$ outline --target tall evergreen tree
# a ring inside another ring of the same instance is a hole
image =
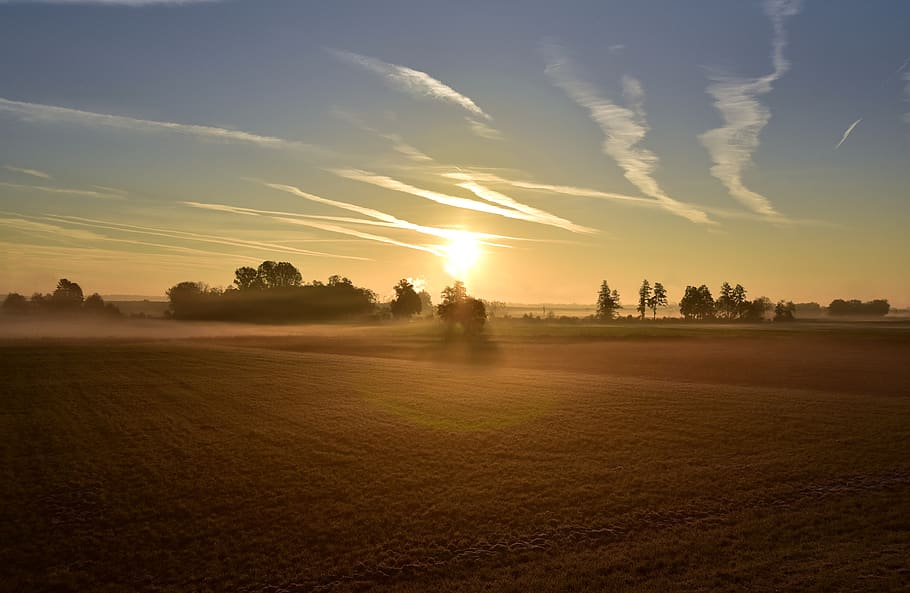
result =
[[[644,319],[646,311],[649,306],[650,299],[652,298],[652,290],[648,280],[644,279],[639,290],[639,300],[637,310],[641,319]]]
[[[668,306],[667,292],[661,282],[655,282],[652,295],[648,301],[648,307],[652,310],[654,319],[656,319],[656,311],[658,307],[664,307]]]

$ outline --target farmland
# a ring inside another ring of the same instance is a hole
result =
[[[158,330],[91,337],[6,338],[0,344],[3,385],[0,401],[0,589],[11,591],[529,591],[906,590],[910,572],[910,334],[902,325],[823,327],[783,331],[710,328],[492,327],[487,339],[474,343],[443,341],[428,324],[399,326],[206,331],[171,340]]]

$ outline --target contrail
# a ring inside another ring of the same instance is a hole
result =
[[[841,140],[836,144],[835,149],[839,149],[842,144],[843,144],[853,131],[856,127],[862,120],[862,118],[859,118],[850,125],[843,134]]]

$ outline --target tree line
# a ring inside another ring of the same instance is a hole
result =
[[[721,286],[716,300],[707,285],[687,286],[679,301],[679,312],[685,320],[712,321],[717,320],[751,322],[761,322],[773,310],[773,320],[779,322],[794,321],[797,307],[792,301],[779,300],[775,305],[769,298],[762,296],[751,300],[747,298],[747,291],[740,283],[733,286],[725,281]],[[887,300],[880,299],[867,302],[836,299],[826,308],[830,316],[884,316],[889,312],[890,306]],[[651,310],[652,318],[656,319],[657,309],[668,306],[667,292],[659,281],[652,284],[646,278],[639,288],[637,310],[640,319],[644,319],[647,311]],[[608,282],[604,279],[598,292],[595,318],[604,321],[616,319],[622,307],[620,296],[617,290],[609,288]]]
[[[300,271],[289,262],[264,261],[257,268],[243,267],[236,269],[232,286],[226,289],[212,288],[200,282],[181,282],[166,291],[169,302],[169,314],[173,319],[269,322],[324,321],[377,317],[379,305],[376,294],[371,290],[357,286],[348,278],[336,275],[330,276],[326,283],[316,280],[304,284]],[[468,295],[462,282],[455,282],[453,286],[443,289],[442,301],[435,309],[435,314],[452,328],[469,335],[480,333],[486,320],[485,303]],[[395,296],[388,306],[391,316],[401,319],[434,312],[431,296],[425,291],[417,292],[412,282],[402,278],[394,287]]]
[[[88,315],[112,317],[121,317],[121,311],[111,303],[105,303],[104,299],[96,292],[86,298],[80,285],[65,278],[58,281],[54,292],[45,294],[36,291],[29,299],[18,293],[8,293],[2,305],[4,313],[15,315],[38,315],[53,314]]]
[[[233,284],[225,289],[211,287],[201,282],[181,282],[167,290],[168,316],[175,319],[267,322],[317,321],[383,317],[376,295],[372,290],[357,286],[347,277],[332,275],[324,282],[316,280],[304,284],[300,271],[289,262],[264,261],[256,268],[246,266],[235,269]],[[761,322],[772,310],[774,321],[793,321],[798,307],[793,302],[780,300],[774,305],[768,297],[748,298],[746,289],[740,284],[723,282],[715,299],[707,285],[687,286],[679,301],[679,312],[686,320]],[[402,278],[393,288],[395,294],[386,314],[398,319],[407,319],[416,315],[435,316],[447,323],[449,328],[470,335],[482,332],[488,312],[503,304],[486,302],[468,295],[463,283],[458,281],[442,290],[440,304],[434,308],[430,295],[425,290],[417,291],[411,281]],[[72,313],[102,315],[110,317],[122,316],[119,309],[95,293],[86,298],[78,284],[63,277],[51,294],[34,293],[29,299],[18,293],[9,293],[1,306],[4,313],[17,315],[53,313]],[[885,316],[890,310],[889,302],[883,299],[868,301],[835,299],[826,309],[831,316]],[[662,283],[644,279],[639,289],[636,310],[640,319],[645,319],[648,313],[656,320],[658,310],[669,306],[668,294]],[[594,320],[607,321],[616,319],[622,309],[620,293],[603,280],[598,293]],[[816,303],[800,304],[820,312],[823,308]]]

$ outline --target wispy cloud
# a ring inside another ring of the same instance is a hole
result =
[[[23,102],[0,98],[0,112],[6,112],[27,121],[40,122],[63,122],[91,126],[97,126],[117,128],[143,132],[174,132],[214,141],[245,143],[264,147],[304,149],[324,153],[325,149],[304,143],[271,136],[256,134],[239,130],[210,126],[148,120],[116,115],[99,113],[43,104]]]
[[[505,178],[487,172],[475,172],[467,173],[461,171],[457,172],[442,173],[443,177],[464,181],[479,180],[488,183],[509,185],[517,188],[571,196],[611,200],[646,206],[659,206],[659,203],[652,199],[639,196],[634,196],[575,186],[546,184],[523,180],[517,180]]]
[[[44,179],[50,179],[51,176],[49,174],[39,170],[27,168],[18,167],[10,165],[5,165],[3,168],[9,171],[16,173],[27,175],[33,177]]]
[[[289,193],[310,201],[354,212],[374,219],[368,220],[350,218],[296,214],[292,216],[316,219],[332,220],[342,222],[386,227],[412,231],[427,235],[450,240],[462,239],[467,236],[476,241],[486,243],[491,240],[525,240],[521,238],[502,235],[420,225],[399,218],[388,213],[350,203],[325,198],[303,191],[296,187],[283,184],[266,183],[267,187]],[[271,214],[290,214],[262,211],[253,211]]]
[[[331,54],[342,60],[360,66],[381,76],[388,82],[400,90],[417,97],[427,97],[455,104],[469,112],[474,116],[488,120],[492,120],[491,116],[484,112],[473,100],[424,72],[403,66],[393,64],[345,50],[330,49]]]
[[[393,150],[413,161],[417,163],[428,163],[433,161],[433,158],[423,152],[405,141],[402,137],[396,134],[385,132],[366,124],[357,116],[349,112],[338,109],[333,109],[332,112],[334,116],[362,130],[366,131],[384,139],[391,143]]]
[[[485,122],[477,119],[466,117],[468,123],[472,132],[479,137],[491,140],[502,140],[503,136],[501,132],[489,125]]]
[[[99,191],[56,187],[33,185],[18,184],[6,182],[0,182],[0,187],[28,191],[36,191],[46,193],[78,196],[85,197],[111,199],[124,199],[124,194],[118,193],[112,193],[109,191]]]
[[[557,86],[564,90],[571,99],[589,112],[590,116],[601,129],[604,135],[602,148],[604,153],[614,159],[623,170],[626,178],[644,194],[656,200],[666,209],[693,222],[702,223],[711,222],[705,213],[692,206],[671,198],[660,186],[653,176],[659,159],[653,152],[640,146],[650,129],[647,123],[643,103],[644,94],[641,85],[637,79],[627,76],[623,77],[623,95],[627,106],[620,106],[601,96],[593,86],[582,80],[573,72],[571,64],[560,46],[549,43],[542,47],[547,60],[546,73]]]
[[[485,112],[470,98],[437,79],[424,72],[404,66],[389,63],[370,57],[344,50],[330,49],[328,51],[337,58],[348,63],[354,64],[378,75],[394,88],[418,98],[428,98],[457,105],[469,113],[468,121],[472,131],[478,136],[489,139],[499,139],[501,134],[486,122],[492,122],[493,118]]]
[[[181,203],[189,207],[237,214],[251,216],[267,216],[274,220],[296,225],[300,225],[335,233],[342,234],[368,240],[431,253],[438,256],[442,256],[442,252],[433,246],[421,245],[399,241],[389,237],[366,233],[337,225],[306,219],[300,215],[293,213],[282,213],[257,210],[220,204],[203,203],[188,201]]]
[[[844,132],[839,142],[835,145],[835,149],[839,149],[840,147],[847,139],[854,130],[858,124],[862,121],[862,118],[859,118],[850,125]]]
[[[49,234],[54,236],[80,240],[96,240],[103,239],[103,237],[91,232],[79,229],[69,229],[59,226],[22,218],[8,218],[4,217],[0,219],[0,225],[9,228],[19,231],[29,233],[34,233]]]
[[[209,243],[230,246],[244,249],[309,256],[359,260],[368,260],[369,258],[341,255],[310,250],[301,249],[273,243],[260,241],[250,241],[229,237],[208,234],[141,226],[73,216],[50,216],[49,218],[58,222],[119,232],[157,236],[181,240]]]
[[[759,145],[759,135],[770,119],[771,115],[769,109],[758,101],[758,97],[771,91],[774,83],[789,70],[790,64],[784,56],[786,41],[784,22],[786,18],[798,14],[800,7],[800,0],[766,0],[764,7],[773,27],[772,51],[771,56],[773,71],[765,76],[752,79],[729,77],[715,77],[707,92],[714,97],[714,103],[723,118],[724,125],[700,135],[700,139],[714,162],[711,172],[727,189],[731,196],[753,211],[770,216],[778,215],[777,211],[766,197],[746,187],[742,178],[745,170],[752,164],[752,155]]]
[[[444,177],[459,180],[481,180],[492,185],[506,185],[522,189],[560,195],[615,201],[619,203],[638,207],[663,208],[661,204],[655,200],[648,198],[601,191],[596,189],[576,186],[547,184],[542,183],[504,178],[490,173],[478,172],[467,173],[459,171],[444,173]],[[834,224],[824,220],[806,219],[793,219],[782,216],[770,217],[747,211],[703,206],[698,206],[709,215],[724,219],[754,221],[786,226],[811,226],[840,228]]]
[[[345,178],[370,184],[390,190],[402,192],[429,200],[441,204],[457,208],[482,212],[508,218],[552,226],[557,226],[573,232],[597,232],[547,213],[543,216],[538,214],[525,211],[481,201],[449,195],[413,186],[392,178],[360,170],[344,169],[335,169],[333,173]]]

